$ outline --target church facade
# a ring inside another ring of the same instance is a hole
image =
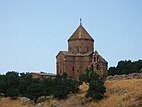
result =
[[[107,75],[107,68],[108,62],[95,50],[94,52],[94,40],[90,35],[85,29],[82,24],[81,22],[79,26],[76,30],[71,36],[68,40],[68,51],[61,51],[57,54],[56,59],[56,66],[57,74],[63,75],[61,74],[65,73],[71,78],[78,79],[80,75],[85,73],[85,70],[89,68],[93,69],[93,71],[99,74],[103,75]]]

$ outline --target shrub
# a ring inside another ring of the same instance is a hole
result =
[[[95,100],[99,100],[103,98],[104,96],[105,91],[106,93],[106,89],[104,85],[104,81],[102,77],[94,72],[95,71],[90,70],[86,70],[86,74],[84,74],[80,77],[80,81],[83,81],[89,83],[89,89],[87,91],[86,95],[85,95],[88,99],[89,97],[94,99]]]

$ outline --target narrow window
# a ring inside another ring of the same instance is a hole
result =
[[[76,47],[77,51],[78,53],[79,51],[79,47]]]
[[[97,62],[99,60],[99,56],[97,56]]]
[[[94,70],[93,64],[91,64],[91,70]]]
[[[96,57],[94,55],[94,62],[96,62]]]
[[[71,51],[71,47],[69,47],[69,51]]]
[[[75,76],[74,65],[72,68],[72,75]]]
[[[100,70],[100,65],[97,65],[97,70]]]
[[[87,52],[89,52],[89,46],[87,46]]]
[[[74,71],[74,65],[72,68],[72,71]]]

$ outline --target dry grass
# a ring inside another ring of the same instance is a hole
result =
[[[103,100],[96,102],[92,101],[86,102],[88,100],[84,97],[85,95],[85,93],[88,88],[89,87],[85,84],[84,83],[81,87],[80,85],[81,92],[75,95],[70,95],[67,99],[63,100],[50,99],[44,102],[43,107],[51,107],[56,105],[56,107],[142,107],[142,79],[131,79],[129,80],[120,80],[106,81],[105,84],[106,88],[107,86],[106,98],[103,99]],[[19,102],[19,100],[11,100],[4,98],[2,99],[0,99],[0,107],[34,107],[34,105],[32,104],[21,105]]]
[[[32,107],[32,104],[20,105],[22,104],[20,104],[18,99],[14,100],[12,100],[9,98],[0,98],[0,107]]]
[[[132,79],[130,80],[120,80],[106,81],[105,86],[106,84],[107,89],[106,98],[101,101],[97,102],[98,103],[93,103],[93,105],[89,107],[142,107],[141,103],[142,101],[142,79]]]

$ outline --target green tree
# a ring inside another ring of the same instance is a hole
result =
[[[7,98],[7,94],[9,94],[9,90],[12,90],[10,88],[14,89],[18,89],[19,85],[19,76],[17,72],[11,71],[13,72],[7,72],[6,75],[1,75],[0,78],[0,92],[4,93],[4,94]]]
[[[12,99],[16,99],[19,95],[19,90],[16,88],[8,88],[7,92],[7,96],[11,97]]]
[[[53,84],[54,84],[53,88],[54,92],[53,90],[53,96],[58,99],[62,99],[67,98],[68,94],[71,93],[77,93],[79,89],[78,85],[79,87],[79,82],[75,80],[70,79],[68,78],[66,73],[62,74],[64,75],[58,75],[58,77],[53,79]]]
[[[14,71],[10,72],[7,72],[6,75],[7,89],[12,87],[13,88],[18,88],[19,86],[19,73],[18,73]]]
[[[137,72],[140,72],[141,74],[142,70],[142,60],[139,60],[135,62],[135,63],[137,67]]]
[[[32,75],[29,73],[20,73],[20,78],[19,91],[21,96],[25,96],[26,98],[27,94],[27,88],[31,83],[32,85]]]
[[[124,74],[137,73],[141,73],[142,65],[142,60],[134,61],[133,62],[130,60],[127,61],[127,60],[123,61],[119,61],[116,67],[110,67],[108,73],[110,75],[117,75],[115,74],[120,75]]]
[[[55,78],[54,80],[53,78],[54,85],[54,89],[53,96],[58,99],[62,99],[67,98],[67,94],[68,95],[70,91],[66,86],[64,80],[63,80],[59,78]]]
[[[43,93],[45,96],[49,96],[53,95],[54,91],[54,84],[55,86],[53,79],[51,78],[47,78],[43,80],[42,79],[43,92]]]
[[[89,88],[86,94],[87,99],[89,97],[90,97],[96,100],[99,100],[103,98],[104,96],[105,91],[106,93],[106,89],[103,83],[104,82],[96,81],[90,81],[89,84]]]
[[[0,75],[0,93],[3,93],[5,96],[6,98],[7,94],[7,87],[6,76],[4,75]]]
[[[106,93],[106,89],[104,85],[104,79],[99,75],[94,72],[94,71],[87,69],[86,72],[86,74],[84,74],[81,76],[80,77],[80,81],[82,82],[83,81],[89,84],[89,89],[87,90],[86,97],[89,98],[90,97],[96,100],[99,100],[103,98],[104,96],[105,91]]]
[[[32,85],[31,83],[27,89],[27,97],[34,101],[36,103],[37,103],[37,99],[41,96],[43,95],[42,86],[41,84],[37,83],[32,83]]]
[[[116,73],[116,68],[114,67],[110,67],[108,71],[108,75],[115,75]]]
[[[71,93],[77,93],[79,90],[79,82],[77,80],[67,79],[68,80],[64,80],[64,86],[66,86],[66,87],[69,91]]]

